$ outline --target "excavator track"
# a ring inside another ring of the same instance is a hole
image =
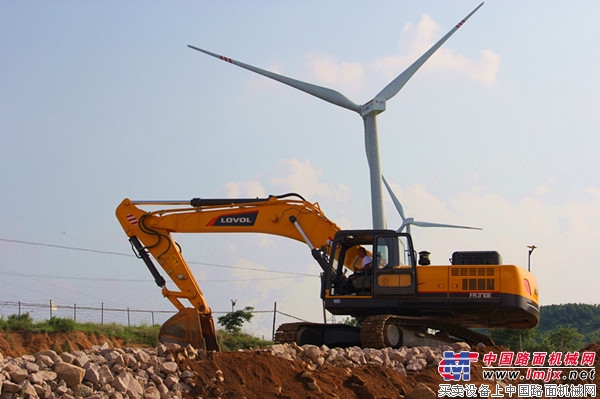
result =
[[[288,343],[336,346],[357,346],[380,349],[386,347],[415,346],[434,346],[446,345],[456,342],[463,341],[472,346],[481,343],[488,345],[493,345],[493,341],[489,337],[458,325],[433,319],[387,315],[368,316],[361,324],[360,328],[339,324],[324,324],[303,322],[282,324],[276,331],[274,342],[279,344]],[[429,332],[436,331],[435,335]]]
[[[297,323],[289,323],[283,324],[279,326],[275,333],[274,342],[277,344],[292,343],[296,342],[296,333],[300,327],[306,323],[299,322]]]
[[[360,331],[359,327],[343,324],[325,324],[305,322],[289,323],[279,326],[275,334],[274,342],[279,344],[288,343],[295,343],[299,345],[310,344],[319,346],[324,345],[332,347],[347,347],[360,345]]]
[[[454,342],[463,341],[472,346],[481,343],[485,345],[494,345],[493,341],[489,337],[458,325],[433,319],[390,315],[368,316],[361,325],[361,347],[382,348],[390,346],[420,346],[419,342],[428,346],[437,346]],[[429,330],[437,331],[432,335]]]

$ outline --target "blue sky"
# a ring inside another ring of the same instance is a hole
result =
[[[187,48],[188,43],[281,74],[338,90],[357,103],[365,103],[480,3],[476,1],[184,2],[143,2],[9,1],[0,3],[0,179],[0,272],[3,283],[0,300],[68,304],[171,310],[140,260],[110,253],[130,254],[130,246],[113,213],[122,198],[187,200],[193,197],[260,196],[294,191],[319,204],[328,216],[346,229],[371,226],[369,186],[362,121],[356,114]],[[412,229],[417,248],[430,250],[433,263],[446,264],[454,250],[497,249],[506,263],[527,266],[527,245],[538,245],[531,259],[544,305],[573,302],[598,304],[597,283],[600,279],[600,184],[598,92],[600,2],[591,1],[491,1],[486,4],[443,46],[388,105],[378,119],[382,170],[403,204],[407,215],[423,220],[479,226],[484,230]],[[177,237],[213,310],[228,311],[234,298],[238,305],[271,310],[275,301],[281,311],[314,321],[322,319],[317,266],[305,246],[276,237],[248,235],[190,235]],[[269,334],[272,320],[259,315],[248,332]],[[384,197],[389,228],[401,225],[388,195]],[[89,249],[93,252],[20,243],[16,241]]]

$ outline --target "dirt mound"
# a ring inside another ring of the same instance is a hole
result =
[[[114,348],[120,348],[124,346],[123,339],[113,339],[101,334],[92,334],[74,331],[73,332],[61,333],[13,332],[0,334],[0,353],[5,357],[18,357],[27,354],[33,354],[40,351],[51,349],[58,353],[75,350],[85,350],[97,345],[101,345],[106,342]]]
[[[329,368],[311,371],[305,362],[287,360],[273,356],[267,352],[247,352],[212,353],[204,360],[184,360],[180,367],[193,371],[196,376],[190,397],[255,398],[286,398],[290,399],[321,398],[376,398],[397,397],[411,391],[415,382],[391,369],[378,366],[370,366],[355,368]]]

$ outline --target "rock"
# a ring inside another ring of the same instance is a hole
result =
[[[59,356],[55,351],[51,350],[42,350],[44,351],[37,352],[35,355],[36,359],[38,359],[41,357],[47,357],[51,359],[54,364],[62,359]]]
[[[36,355],[36,364],[42,368],[50,368],[54,365],[55,361],[49,356],[38,353]]]
[[[92,395],[94,390],[90,387],[86,385],[82,384],[79,384],[73,388],[73,392],[76,397],[82,397],[86,398]]]
[[[320,348],[314,345],[308,345],[308,344],[303,346],[304,351],[303,352],[304,357],[311,361],[312,363],[316,363],[317,362],[320,355]]]
[[[35,373],[40,370],[40,366],[38,364],[34,363],[31,361],[27,361],[23,366],[25,370],[26,370],[28,374]],[[35,357],[31,360],[35,361]]]
[[[150,359],[150,354],[143,350],[140,350],[135,353],[135,357],[137,360],[139,362],[143,364],[147,364]]]
[[[178,364],[174,362],[166,362],[162,364],[160,368],[160,372],[162,372],[166,374],[175,374],[178,369]]]
[[[59,355],[59,356],[62,361],[67,363],[71,364],[75,361],[76,357],[76,355],[70,352],[64,352]]]
[[[143,393],[143,398],[146,399],[160,399],[161,397],[161,393],[157,387],[151,386],[145,389]]]
[[[23,382],[28,376],[28,374],[27,370],[19,368],[9,372],[10,379],[17,384],[19,384]]]
[[[111,386],[118,392],[126,394],[128,398],[133,399],[140,399],[143,394],[143,389],[139,382],[134,378],[132,374],[126,373],[125,372],[120,374],[112,381]]]
[[[470,345],[465,342],[456,342],[451,345],[452,349],[456,352],[465,351],[470,351],[471,348]]]
[[[72,364],[63,362],[54,364],[54,371],[57,375],[59,379],[61,379],[65,382],[68,387],[73,387],[81,383],[85,374],[85,370],[82,368]]]
[[[78,366],[83,368],[89,361],[89,357],[87,355],[84,351],[76,351],[72,352],[75,356],[75,358],[72,363]]]
[[[2,392],[17,393],[19,393],[21,389],[21,385],[11,381],[4,381],[2,385]]]

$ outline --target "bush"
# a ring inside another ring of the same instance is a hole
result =
[[[59,332],[67,332],[75,330],[76,324],[72,319],[52,317],[48,322],[48,325],[51,327],[52,331]]]
[[[25,313],[21,315],[15,314],[8,316],[7,320],[2,323],[2,328],[9,330],[30,330],[34,327],[34,322],[29,313]]]
[[[241,349],[262,348],[273,344],[273,341],[265,341],[250,335],[242,333],[229,333],[222,330],[217,330],[217,340],[220,346],[221,351],[225,352],[232,351],[236,351]]]

